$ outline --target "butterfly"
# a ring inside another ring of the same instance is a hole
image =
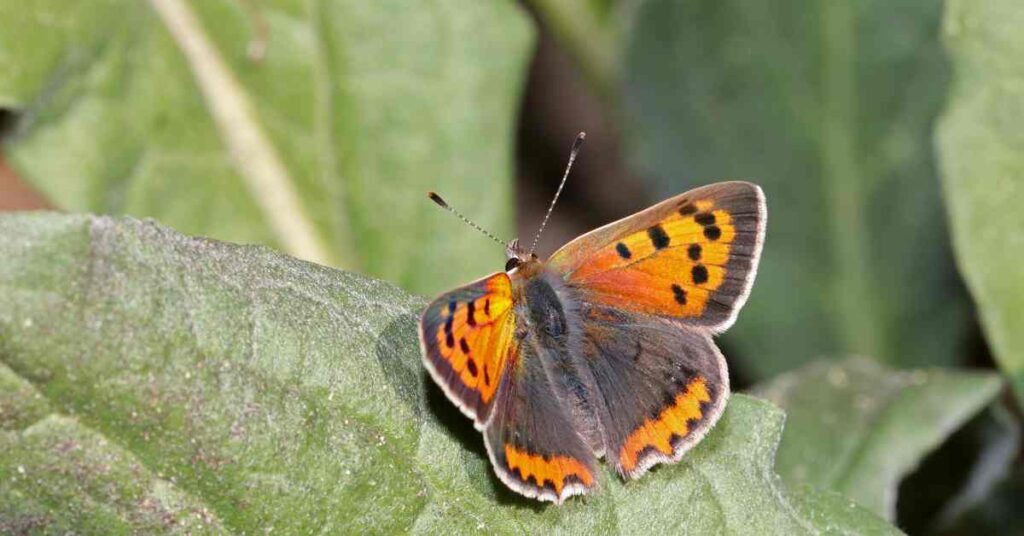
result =
[[[730,393],[727,364],[711,337],[731,327],[748,296],[754,280],[765,233],[766,207],[763,191],[753,183],[734,181],[708,185],[674,196],[640,212],[580,236],[543,261],[514,240],[506,246],[506,269],[439,296],[423,312],[419,329],[424,366],[446,395],[481,430],[491,464],[502,483],[524,496],[561,504],[569,496],[588,493],[597,487],[596,462],[602,457],[624,478],[638,478],[656,464],[676,462],[709,432],[721,415]],[[583,137],[582,132],[573,148],[563,185]],[[435,201],[463,218],[435,194]]]

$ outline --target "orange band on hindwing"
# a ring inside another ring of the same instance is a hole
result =
[[[506,444],[504,448],[506,460],[510,471],[517,471],[521,480],[525,482],[534,481],[537,487],[544,487],[546,482],[552,483],[556,495],[561,496],[563,488],[574,478],[587,487],[593,486],[594,481],[593,476],[586,466],[578,460],[567,456],[543,456],[529,453]]]
[[[676,396],[672,404],[664,408],[655,419],[648,418],[628,436],[619,453],[619,463],[626,472],[633,471],[637,466],[645,450],[650,448],[666,456],[673,456],[675,447],[674,443],[684,438],[689,434],[691,421],[699,421],[704,415],[702,404],[710,402],[711,398],[705,378],[698,376],[688,383],[685,391]]]

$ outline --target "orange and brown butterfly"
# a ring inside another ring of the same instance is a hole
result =
[[[762,190],[752,183],[735,181],[708,185],[676,196],[574,239],[545,262],[514,240],[508,244],[506,269],[440,296],[424,310],[419,328],[424,364],[443,391],[483,432],[486,448],[498,478],[524,496],[560,503],[570,496],[587,493],[597,486],[596,460],[602,457],[625,478],[637,478],[655,464],[677,462],[718,421],[730,392],[726,362],[711,336],[730,327],[751,290],[765,233],[766,207]],[[562,186],[583,139],[582,132],[573,147]],[[463,218],[435,194],[434,201]]]

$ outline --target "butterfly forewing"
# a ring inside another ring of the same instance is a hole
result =
[[[502,271],[440,296],[423,313],[420,324],[420,337],[425,364],[435,380],[452,400],[469,416],[474,419],[477,428],[482,428],[494,403],[510,349],[515,320],[512,311],[511,286],[509,276]]]
[[[548,263],[594,303],[620,307],[629,311],[680,319],[691,325],[705,326],[716,331],[724,330],[733,322],[751,287],[763,241],[766,215],[763,193],[755,184],[736,181],[702,187],[669,199],[646,210],[577,238],[554,254]]]

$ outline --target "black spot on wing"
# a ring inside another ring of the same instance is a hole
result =
[[[470,300],[467,304],[467,322],[469,326],[476,326],[477,323],[475,319],[475,302]]]
[[[449,348],[453,348],[455,344],[453,334],[453,323],[454,317],[453,315],[449,315],[446,320],[444,327],[446,338],[446,344]]]
[[[472,376],[476,377],[478,373],[477,365],[474,359],[471,356],[467,357],[466,365],[468,370]]]
[[[687,203],[682,206],[678,211],[680,215],[684,216],[688,216],[693,214],[697,212],[697,208],[692,204]]]
[[[698,244],[695,243],[690,245],[688,249],[688,255],[691,260],[696,261],[700,260],[702,252],[702,247]]]
[[[721,231],[719,227],[715,225],[711,225],[704,228],[704,234],[707,239],[714,241],[719,239],[721,235]]]
[[[461,338],[459,342],[460,346],[461,349],[463,353],[468,354],[470,353],[470,348],[468,344],[467,343],[465,338]]]
[[[715,224],[715,217],[713,213],[701,213],[694,216],[694,220],[699,224],[703,226],[707,226]]]
[[[696,265],[692,267],[691,273],[692,279],[695,284],[702,284],[708,281],[709,274],[706,267],[702,265]]]
[[[616,245],[616,250],[619,256],[624,259],[630,259],[632,255],[628,247],[624,243],[620,242]]]
[[[673,284],[671,288],[674,294],[675,301],[681,305],[686,305],[686,301],[687,299],[685,290],[677,284]]]
[[[652,244],[655,249],[663,249],[669,246],[670,238],[659,224],[649,228],[647,232]]]

